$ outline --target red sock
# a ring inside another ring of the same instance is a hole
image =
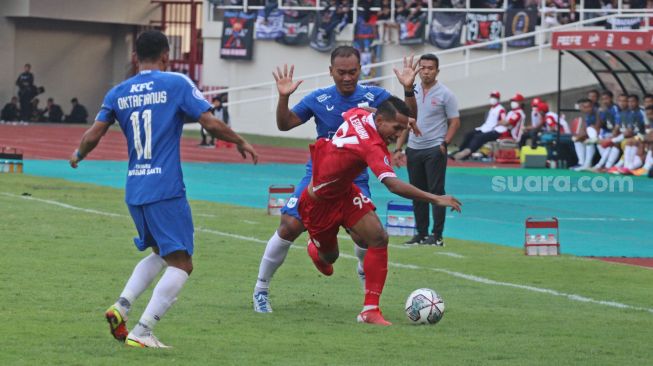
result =
[[[365,256],[363,265],[365,276],[365,295],[364,306],[378,306],[380,297],[383,290],[388,271],[387,266],[388,260],[387,247],[369,247]]]

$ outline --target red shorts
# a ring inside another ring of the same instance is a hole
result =
[[[319,251],[324,252],[333,252],[338,248],[337,237],[340,225],[346,228],[351,228],[367,213],[375,210],[375,207],[369,198],[363,195],[359,188],[354,184],[352,184],[349,191],[340,197],[335,199],[325,199],[315,200],[308,194],[307,189],[304,190],[299,200],[299,212],[303,222]]]

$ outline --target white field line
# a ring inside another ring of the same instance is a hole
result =
[[[207,217],[214,218],[218,216],[211,214],[198,213],[197,213],[193,214],[193,215],[201,217]]]
[[[388,246],[396,249],[400,249],[404,250],[406,249],[410,249],[410,247],[402,245],[390,244],[388,244]],[[338,239],[347,240],[353,242],[353,241],[350,236],[346,235],[337,235]]]
[[[423,270],[446,274],[450,276],[470,281],[487,285],[508,287],[565,298],[572,301],[582,302],[623,309],[643,311],[653,314],[653,308],[648,308],[630,305],[614,301],[598,300],[580,295],[561,292],[555,290],[494,280],[486,278],[440,268],[426,267],[416,265],[393,262],[389,262],[387,265],[398,268],[416,270]],[[4,196],[45,203],[64,208],[111,217],[127,217],[127,215],[123,215],[96,210],[82,208],[55,201],[35,198],[28,196],[21,196],[4,192],[0,192]],[[197,228],[197,231],[262,244],[266,244],[267,241],[256,238],[223,232],[221,231],[202,228]],[[340,257],[357,260],[355,256],[343,253],[341,252]],[[304,246],[293,245],[291,248],[305,250]]]
[[[243,222],[247,224],[254,225],[258,224],[258,222],[249,220],[242,220]]]
[[[448,256],[454,258],[466,258],[463,255],[452,252],[441,251],[437,251],[433,253],[437,255]]]

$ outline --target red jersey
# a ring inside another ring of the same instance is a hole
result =
[[[345,122],[341,124],[332,139],[322,138],[309,147],[313,163],[312,181],[314,194],[319,198],[328,199],[336,198],[348,192],[355,178],[359,176],[368,165],[381,182],[386,177],[397,177],[391,166],[391,156],[385,143],[377,131],[373,118],[373,114],[361,108],[352,108],[343,114]]]

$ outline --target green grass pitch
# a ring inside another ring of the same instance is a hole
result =
[[[391,238],[389,275],[381,301],[385,316],[395,324],[387,328],[356,324],[355,317],[361,308],[362,296],[349,239],[340,241],[343,255],[335,265],[335,275],[326,279],[314,269],[304,250],[305,236],[299,239],[272,283],[273,314],[254,314],[251,296],[263,247],[279,220],[261,210],[191,200],[196,229],[195,270],[176,303],[155,330],[157,335],[171,350],[128,349],[110,337],[102,312],[116,299],[137,261],[144,256],[131,244],[135,231],[119,190],[25,175],[0,175],[0,248],[2,252],[0,291],[0,365],[58,364],[63,365],[251,365],[641,365],[653,363],[653,272],[648,269],[571,257],[525,257],[521,250],[448,238],[446,248],[401,248],[401,238]],[[411,326],[402,310],[408,293],[419,287],[432,287],[445,299],[446,311],[443,320],[435,326]],[[135,303],[129,324],[135,323],[149,299],[151,289]]]

